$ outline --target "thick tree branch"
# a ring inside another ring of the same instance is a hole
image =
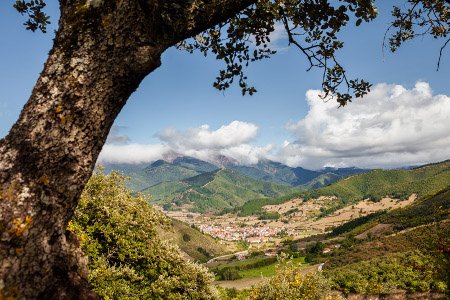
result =
[[[255,0],[214,0],[210,1],[206,0],[185,0],[183,1],[173,1],[163,2],[162,6],[159,11],[165,25],[170,25],[172,31],[171,33],[174,45],[186,39],[194,36],[220,23],[224,22],[238,14],[247,7],[258,2]]]

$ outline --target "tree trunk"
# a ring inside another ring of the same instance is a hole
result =
[[[75,237],[65,229],[71,218],[81,192],[91,173],[97,158],[115,118],[132,92],[136,89],[143,78],[160,65],[160,56],[166,47],[150,29],[144,12],[136,1],[119,1],[116,7],[104,7],[100,10],[67,1],[61,8],[61,17],[53,48],[29,100],[11,131],[0,143],[0,258],[0,300],[9,296],[28,299],[62,299],[95,299],[96,295],[88,290],[86,263]]]
[[[76,237],[66,230],[67,222],[71,219],[81,193],[93,170],[95,163],[115,118],[129,97],[145,76],[160,66],[160,57],[164,50],[178,42],[228,18],[253,2],[248,0],[180,1],[125,0],[117,1],[93,0],[60,0],[61,16],[53,47],[34,89],[17,122],[6,137],[0,141],[0,298],[12,297],[22,299],[95,299],[97,295],[90,291],[87,282],[87,262],[81,251]]]

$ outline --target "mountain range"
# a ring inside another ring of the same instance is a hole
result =
[[[116,164],[106,163],[104,166],[107,173],[113,170],[119,171],[125,175],[131,177],[127,185],[135,191],[139,191],[160,183],[165,182],[182,180],[187,178],[221,169],[225,169],[234,171],[242,175],[253,179],[280,184],[293,187],[316,188],[326,185],[348,176],[367,172],[367,169],[352,168],[332,168],[328,167],[320,170],[310,170],[300,167],[290,167],[281,163],[268,160],[262,160],[253,165],[243,165],[232,159],[224,156],[219,157],[212,163],[191,157],[183,156],[179,156],[172,159],[158,160],[150,164]]]
[[[293,193],[299,190],[319,188],[351,175],[363,173],[370,170],[355,168],[325,168],[321,170],[310,170],[299,167],[290,167],[281,163],[268,160],[263,160],[253,165],[241,165],[234,160],[224,156],[219,157],[212,163],[191,157],[179,156],[164,160],[158,160],[150,164],[105,164],[105,173],[115,170],[129,177],[126,185],[136,192],[141,192],[150,196],[153,203],[164,205],[168,208],[170,203],[174,203],[178,205],[193,204],[192,210],[200,212],[221,210],[240,206],[249,200],[263,198],[271,198]]]

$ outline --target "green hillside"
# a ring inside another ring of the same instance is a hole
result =
[[[345,293],[378,294],[386,294],[398,290],[404,290],[408,292],[434,292],[443,293],[449,289],[450,276],[450,188],[446,188],[434,195],[421,198],[411,205],[396,210],[379,212],[352,220],[335,228],[332,233],[320,236],[313,240],[304,239],[294,242],[299,247],[304,247],[303,253],[311,263],[324,263],[324,274],[330,281],[334,288]],[[327,253],[322,252],[327,246],[333,250]],[[337,243],[340,247],[334,248]]]
[[[445,162],[427,165],[409,170],[374,170],[367,173],[351,176],[321,188],[315,190],[296,193],[290,196],[272,199],[258,199],[248,202],[236,211],[244,215],[261,212],[264,205],[273,204],[279,204],[287,201],[293,198],[302,197],[306,200],[323,196],[336,196],[337,200],[330,203],[328,207],[323,209],[323,216],[345,206],[368,198],[376,201],[385,196],[391,196],[397,198],[406,198],[415,193],[421,198],[433,195],[446,188],[450,185],[450,161],[443,161]]]
[[[393,224],[393,230],[396,231],[428,224],[450,218],[450,186],[434,195],[425,197],[406,207],[397,209],[390,211],[382,211],[352,220],[333,229],[332,236],[334,236],[345,233],[349,235],[356,235],[377,225],[378,224]]]
[[[170,229],[160,230],[160,235],[161,239],[169,241],[174,241],[184,253],[186,253],[192,260],[200,262],[205,262],[214,257],[226,254],[229,250],[225,246],[219,243],[213,238],[200,232],[200,231],[178,220],[172,219],[171,225]]]
[[[187,160],[189,159],[184,160],[180,158],[177,162],[177,164],[174,164],[161,160],[156,161],[149,165],[137,164],[139,165],[125,164],[105,164],[105,173],[107,174],[114,170],[128,177],[128,179],[125,183],[128,188],[135,192],[138,192],[144,189],[162,182],[172,181],[176,181],[191,177],[200,174],[202,169],[210,169],[210,164],[203,162],[203,165],[195,161]]]
[[[218,167],[210,163],[195,158],[184,156],[176,158],[172,163],[172,164],[186,168],[201,173],[214,171],[218,169]]]
[[[151,196],[152,202],[160,204],[173,203],[179,206],[186,204],[193,204],[192,211],[199,212],[215,212],[240,206],[252,199],[270,197],[275,197],[295,191],[295,188],[257,180],[244,176],[234,171],[228,170],[220,170],[212,172],[201,174],[181,181],[161,183],[143,190],[143,193]]]
[[[380,218],[380,222],[394,224],[396,229],[402,229],[414,227],[439,221],[450,217],[450,187],[434,195],[426,197],[424,199],[404,208],[392,211]]]
[[[163,182],[145,189],[141,191],[143,193],[149,196],[152,203],[161,205],[167,203],[173,202],[175,194],[185,192],[189,187],[189,185],[181,181],[176,181],[174,182]]]
[[[336,174],[329,172],[331,173],[328,173],[322,174],[302,185],[300,185],[306,189],[316,189],[327,185],[337,181],[342,178],[342,177]]]
[[[221,171],[218,170],[216,171],[210,172],[197,175],[183,180],[183,182],[191,186],[195,187],[199,187],[203,186],[212,181],[215,179],[217,173]]]
[[[329,209],[331,211],[349,204],[368,198],[376,201],[385,196],[391,196],[397,198],[406,198],[415,192],[419,198],[421,198],[435,194],[450,185],[450,161],[445,161],[441,163],[427,165],[410,170],[376,170],[363,174],[352,176],[316,190],[305,193],[305,199],[321,196],[336,196],[339,200],[334,203]]]
[[[254,165],[249,166],[239,165],[227,166],[227,167],[240,173],[246,176],[259,180],[269,181],[281,184],[288,185],[292,186],[297,185],[300,175],[304,181],[303,175],[306,175],[308,180],[320,174],[319,172],[311,171],[307,174],[296,174],[294,169],[280,163],[275,162],[267,160],[263,160]],[[308,174],[313,173],[314,175]]]
[[[180,166],[169,163],[162,160],[158,160],[150,165],[150,166],[144,169],[143,171],[147,180],[147,187],[163,182],[180,180],[194,176],[199,174],[199,172]]]
[[[112,172],[112,171],[116,171],[128,177],[128,180],[126,180],[125,185],[134,192],[139,191],[147,187],[148,187],[147,176],[143,170],[148,166],[145,164],[116,164],[106,163],[103,167],[105,168],[103,173],[108,174]]]
[[[278,162],[267,160],[260,160],[257,164],[247,166],[234,164],[225,166],[228,168],[236,171],[246,176],[259,180],[268,181],[291,186],[302,186],[306,188],[317,188],[331,183],[348,176],[366,172],[369,170],[354,168],[325,168],[321,170],[310,170],[299,167],[293,168]]]

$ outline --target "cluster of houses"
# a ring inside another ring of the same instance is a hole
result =
[[[223,227],[205,224],[202,224],[198,227],[201,231],[210,235],[215,238],[218,238],[227,241],[246,241],[250,243],[264,243],[269,241],[271,237],[276,237],[282,229],[277,228],[273,228],[265,226],[259,227],[233,227],[231,226]]]

